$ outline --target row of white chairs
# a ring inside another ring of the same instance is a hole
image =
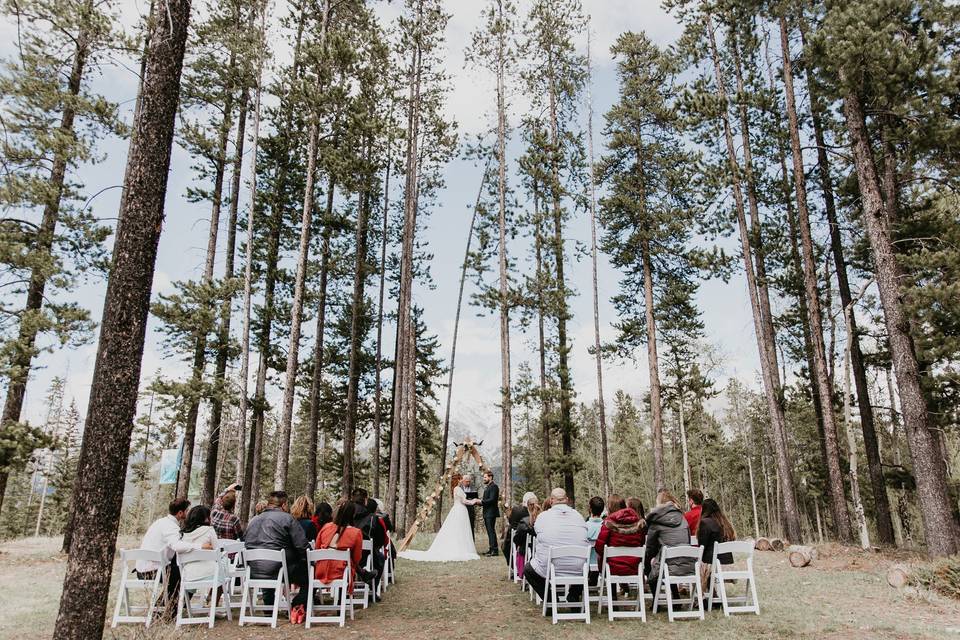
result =
[[[182,577],[188,565],[198,562],[213,563],[214,574],[199,580],[181,580],[178,594],[176,625],[207,624],[211,629],[220,613],[232,622],[232,609],[239,608],[238,624],[267,624],[276,629],[281,608],[285,609],[289,618],[291,607],[291,587],[285,553],[279,550],[247,549],[242,541],[220,540],[215,550],[196,550],[176,554],[176,561]],[[307,551],[308,573],[308,593],[305,626],[309,629],[312,624],[333,623],[345,626],[347,612],[354,620],[354,606],[368,607],[374,598],[379,598],[390,584],[395,583],[395,568],[391,545],[385,548],[386,562],[382,576],[373,590],[366,582],[356,580],[348,594],[351,571],[350,552],[327,549]],[[150,578],[140,578],[133,569],[138,561],[150,562],[163,567],[168,557],[167,552],[141,549],[121,550],[121,578],[111,627],[124,623],[141,623],[149,627],[158,611],[158,605],[167,607],[166,571],[160,569]],[[315,563],[329,560],[346,562],[342,576],[327,585],[315,579]],[[256,561],[273,562],[281,566],[274,578],[254,578],[249,564]],[[363,550],[367,552],[366,569],[373,572],[372,541],[363,540]],[[210,593],[208,606],[200,606],[191,596]],[[260,603],[264,591],[273,591],[273,604]],[[144,604],[137,604],[137,593],[145,597]],[[223,558],[227,559],[225,571],[220,563]]]
[[[652,610],[655,614],[660,606],[666,607],[669,621],[687,618],[704,619],[703,591],[700,578],[703,546],[685,545],[661,548],[656,588],[653,594],[647,593],[643,572],[646,547],[606,547],[601,566],[590,565],[591,547],[567,546],[549,548],[547,558],[548,573],[542,601],[519,571],[517,546],[511,542],[509,578],[529,590],[531,599],[542,605],[543,616],[550,608],[553,624],[563,620],[580,620],[590,624],[590,606],[596,602],[598,616],[606,608],[609,621],[621,618],[638,618],[646,622],[646,601],[652,601]],[[737,613],[760,613],[753,563],[755,549],[750,542],[734,541],[714,545],[706,610],[713,610],[715,600],[719,600],[725,616]],[[638,573],[624,576],[613,574],[610,565],[612,558],[635,558],[638,562]],[[694,560],[693,574],[675,575],[670,573],[670,561],[679,559]],[[562,559],[582,560],[582,572],[575,574],[557,572],[557,562]],[[528,536],[524,557],[528,563],[533,556],[537,545],[535,536]],[[575,602],[558,596],[568,594],[572,586],[581,586],[583,595]],[[636,591],[636,598],[615,599],[614,594],[623,586]],[[744,592],[741,596],[731,593],[729,583],[744,581]],[[726,566],[719,561],[719,556],[730,553],[736,564]],[[597,584],[591,588],[588,577],[591,570],[599,573]],[[687,597],[674,597],[673,590],[682,587],[686,589]],[[685,604],[687,611],[680,609]]]

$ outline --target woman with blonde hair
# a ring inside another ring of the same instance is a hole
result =
[[[313,521],[313,517],[315,509],[313,501],[307,495],[301,495],[294,501],[289,513],[298,521],[303,529],[305,536],[307,540],[315,540],[318,532],[316,525]]]

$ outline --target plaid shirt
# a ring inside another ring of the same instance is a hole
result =
[[[222,494],[215,499],[214,508],[211,513],[211,525],[214,529],[219,539],[227,539],[238,540],[242,539],[243,533],[241,522],[237,515],[222,509]]]

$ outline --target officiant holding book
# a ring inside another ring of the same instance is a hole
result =
[[[483,473],[483,479],[484,489],[481,501],[484,524],[488,538],[489,548],[486,556],[495,556],[499,555],[495,524],[500,515],[499,510],[499,488],[494,479],[493,473],[488,470]]]

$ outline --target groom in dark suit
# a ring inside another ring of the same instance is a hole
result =
[[[497,544],[495,524],[496,520],[499,516],[499,488],[495,482],[492,471],[486,470],[483,475],[483,483],[485,486],[481,502],[483,519],[488,538],[489,546],[489,550],[486,555],[491,556],[495,556],[499,555]]]

